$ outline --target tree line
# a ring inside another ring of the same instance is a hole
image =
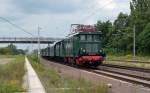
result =
[[[0,55],[12,55],[25,54],[25,51],[21,49],[17,49],[17,47],[15,45],[11,44],[6,47],[0,48]]]
[[[133,49],[133,30],[135,30],[136,42],[136,54],[149,55],[150,55],[150,0],[132,0],[130,3],[130,10],[131,10],[130,14],[126,14],[122,12],[119,14],[117,18],[114,22],[110,22],[109,20],[104,22],[100,21],[97,21],[97,23],[95,25],[97,29],[97,30],[102,31],[103,35],[103,41],[102,39],[103,46],[106,50],[108,53],[112,53],[112,54],[116,53],[117,54],[119,53],[124,54],[128,54],[132,53]]]

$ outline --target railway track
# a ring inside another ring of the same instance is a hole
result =
[[[122,66],[116,65],[104,64],[100,66],[98,67],[100,68],[95,69],[91,68],[93,69],[89,69],[81,67],[76,67],[76,68],[85,70],[93,73],[102,75],[110,77],[121,80],[131,83],[133,83],[137,85],[142,85],[142,86],[150,88],[150,69],[145,69],[133,67]],[[73,65],[72,67],[74,67]]]
[[[97,74],[106,76],[117,79],[131,83],[133,83],[137,85],[142,85],[142,86],[150,88],[150,69],[134,68],[136,67],[132,68],[134,67],[121,66],[117,65],[104,64],[100,66],[97,69],[89,68],[88,69],[83,67],[79,67],[72,65],[61,63],[63,65],[68,65],[74,68],[80,69],[90,72]],[[59,63],[58,61],[57,63]]]
[[[133,83],[142,85],[146,87],[149,87],[150,89],[150,69],[145,69],[132,67],[122,66],[116,65],[104,64],[100,66],[99,67],[97,70],[92,70],[90,71],[98,74],[100,74],[111,77],[122,80]]]
[[[91,72],[102,75],[110,77],[121,80],[131,83],[133,83],[137,85],[142,85],[142,86],[150,88],[150,81],[145,80],[136,78],[134,77],[129,76],[131,75],[125,75],[127,76],[120,74],[116,73],[112,72],[114,73],[105,71],[95,70],[91,70]]]
[[[115,68],[125,69],[135,71],[145,72],[150,73],[150,69],[143,68],[135,67],[124,66],[111,64],[103,64],[100,66],[105,66]]]
[[[143,64],[141,63],[146,64],[150,64],[150,62],[146,61],[133,60],[107,60],[107,61],[120,62],[133,63],[140,63]]]

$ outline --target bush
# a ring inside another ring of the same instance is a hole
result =
[[[0,68],[0,93],[6,93],[19,92],[24,91],[26,90],[22,88],[23,77],[25,73],[24,64],[24,57],[22,56],[17,56],[13,61],[5,65],[1,65]]]
[[[149,41],[150,37],[150,23],[148,24],[147,25],[144,30],[144,31],[140,33],[139,38],[140,45],[139,52],[144,53],[150,55],[150,39]]]

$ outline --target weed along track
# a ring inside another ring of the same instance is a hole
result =
[[[62,68],[62,65],[59,65],[55,66],[55,64],[48,64],[51,62],[45,63],[46,62],[48,61],[44,60],[44,62],[41,62],[45,64],[44,65],[39,63],[36,63],[36,59],[29,58],[30,62],[31,62],[33,67],[37,73],[47,93],[100,93],[98,92],[103,93],[109,93],[108,90],[107,85],[105,84],[96,84],[87,80],[86,80],[82,78],[76,78],[73,76],[71,75],[73,75],[77,76],[72,72],[71,71],[70,76],[63,72],[66,72],[65,69]],[[65,68],[69,71],[71,69],[69,68]],[[56,69],[59,68],[61,69]],[[55,68],[56,67],[58,68]]]
[[[89,80],[95,83],[99,84],[102,83],[100,84],[105,84],[109,86],[110,87],[109,90],[110,91],[114,93],[134,93],[135,89],[136,90],[138,91],[135,93],[149,93],[150,91],[150,89],[148,87],[144,87],[143,84],[140,84],[136,82],[132,82],[129,80],[125,80],[124,78],[124,80],[120,78],[117,78],[113,76],[113,77],[107,74],[107,75],[103,73],[100,73],[100,70],[96,69],[97,70],[93,69],[89,69],[91,70],[85,68],[81,68],[69,66],[55,62],[50,61],[43,59],[42,58],[42,62],[45,66],[56,69],[59,72],[63,75],[72,77],[78,79],[83,78],[87,80]],[[119,77],[119,76],[120,75],[116,76]],[[113,74],[112,72],[111,74]]]
[[[136,61],[132,60],[107,60],[110,61],[118,62],[127,63],[141,63],[142,65],[142,63],[146,64],[150,64],[150,62],[146,61],[142,61],[134,60]]]
[[[4,62],[4,60],[0,61],[5,63],[2,63],[0,66],[0,93],[9,93],[22,92],[26,92],[26,88],[22,87],[23,81],[24,83],[23,78],[24,74],[25,76],[24,61],[24,57],[22,56],[18,56],[14,57],[9,60],[6,57]]]

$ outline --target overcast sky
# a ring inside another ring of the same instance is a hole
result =
[[[64,38],[69,33],[70,29],[70,25],[76,23],[81,24],[94,24],[99,20],[105,21],[107,20],[114,21],[119,13],[122,12],[130,14],[129,3],[132,0],[0,0],[0,17],[3,17],[9,20],[13,23],[16,24],[24,29],[29,32],[37,36],[37,31],[38,25],[42,28],[41,31],[41,36],[44,37],[60,37]],[[31,37],[31,36],[16,28],[9,24],[3,20],[0,19],[0,37]],[[38,45],[32,45],[34,46],[23,44],[17,44],[18,47],[24,49],[28,48],[31,50],[38,47],[36,46]],[[0,47],[4,47],[8,44],[0,44]],[[43,45],[40,47],[45,47],[48,45]]]
[[[94,24],[97,20],[101,20],[104,21],[109,20],[113,21],[117,16],[119,12],[129,13],[130,12],[129,5],[130,0],[0,0],[0,17],[3,17],[20,26],[35,35],[37,35],[37,30],[38,24],[42,29],[40,34],[44,37],[65,37],[69,32],[70,24],[75,23]],[[0,37],[24,37],[31,36],[17,29],[6,22],[0,19]]]

